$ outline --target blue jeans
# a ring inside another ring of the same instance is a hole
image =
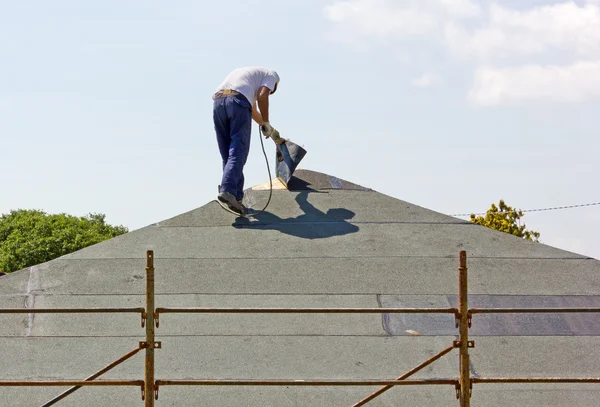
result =
[[[221,184],[221,192],[229,192],[238,199],[243,199],[244,178],[243,171],[249,153],[251,136],[252,109],[250,104],[245,97],[238,95],[215,99],[213,106],[213,119],[220,153],[222,158],[223,172]]]

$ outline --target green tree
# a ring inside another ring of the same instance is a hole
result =
[[[490,209],[488,209],[485,216],[477,216],[474,214],[470,214],[470,221],[474,223],[517,236],[532,241],[539,242],[540,233],[532,230],[526,230],[526,224],[521,224],[520,220],[525,214],[520,210],[516,210],[509,206],[501,199],[497,207],[493,202]]]
[[[89,214],[84,217],[77,217],[65,214],[48,214],[39,210],[27,210],[19,209],[0,216],[0,271],[11,272],[42,263],[128,232],[127,228],[123,226],[113,226],[106,224],[104,214]]]

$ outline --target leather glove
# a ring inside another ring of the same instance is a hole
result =
[[[265,137],[266,138],[270,138],[277,144],[281,144],[285,142],[285,139],[281,138],[279,133],[276,129],[271,126],[269,122],[264,122],[262,126],[261,127],[262,132]]]

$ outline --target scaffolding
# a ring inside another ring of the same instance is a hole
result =
[[[454,387],[460,407],[470,407],[473,385],[487,383],[600,383],[600,378],[536,377],[507,377],[493,378],[471,377],[469,348],[475,348],[475,342],[469,339],[469,330],[472,325],[472,316],[476,314],[523,313],[600,313],[600,308],[469,308],[467,256],[465,251],[459,252],[458,283],[458,308],[173,308],[155,307],[155,283],[154,252],[149,249],[146,253],[146,306],[137,308],[86,308],[72,309],[62,308],[48,309],[36,308],[0,309],[0,314],[73,313],[89,314],[94,313],[138,313],[141,319],[141,327],[145,329],[145,341],[139,342],[137,347],[120,358],[83,380],[23,381],[0,381],[0,386],[73,386],[41,406],[50,407],[82,387],[89,386],[139,386],[144,407],[153,407],[161,386],[382,386],[379,390],[355,403],[352,407],[362,406],[396,386],[441,385]],[[233,380],[229,379],[185,380],[155,379],[154,351],[161,348],[161,342],[155,341],[155,331],[159,326],[160,314],[191,314],[199,314],[453,314],[459,338],[449,346],[395,379],[385,380],[313,380],[309,379],[275,380]],[[459,358],[459,373],[457,378],[412,380],[411,376],[448,354],[458,348]],[[134,356],[145,349],[144,380],[95,380],[100,376]]]

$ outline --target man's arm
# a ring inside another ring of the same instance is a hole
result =
[[[259,111],[261,112],[256,112],[256,119],[254,113],[256,109],[253,109],[253,116],[254,120],[258,122],[257,118],[258,119],[262,120],[261,127],[263,135],[267,138],[271,138],[277,144],[283,144],[286,140],[280,137],[279,132],[270,125],[269,120],[269,99],[270,89],[264,86],[259,89],[258,99],[257,97]]]
[[[252,109],[252,119],[258,124],[262,126],[263,122],[263,120],[260,112],[258,111],[256,102],[255,102]]]
[[[269,122],[269,99],[270,89],[263,85],[259,90],[258,99],[258,106],[260,113],[263,122]]]

